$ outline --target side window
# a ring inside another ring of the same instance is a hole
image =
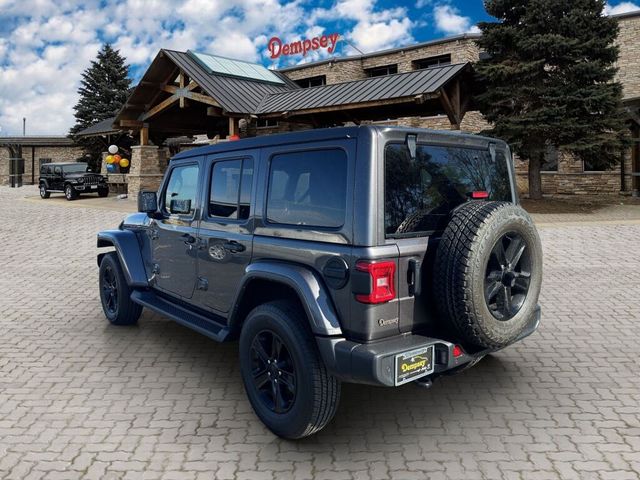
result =
[[[249,159],[239,160],[218,161],[213,165],[208,211],[209,216],[233,219],[247,219],[250,215],[250,205],[253,176],[253,160]]]
[[[62,168],[60,166],[56,166],[55,168],[54,166],[54,174],[62,174]]]
[[[347,160],[346,153],[340,149],[327,149],[321,150],[290,153],[276,155],[271,158],[267,204],[267,221],[274,223],[333,228],[338,228],[344,225],[346,202]]]
[[[165,211],[169,213],[191,215],[195,212],[198,182],[198,175],[199,169],[197,165],[187,165],[174,168],[171,172],[165,193],[164,206]]]

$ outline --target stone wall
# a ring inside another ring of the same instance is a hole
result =
[[[618,64],[618,79],[623,85],[625,98],[629,98],[640,97],[640,16],[624,16],[619,18],[619,25],[620,29],[617,43],[620,48]]]
[[[296,80],[322,75],[326,75],[326,83],[331,84],[368,78],[365,69],[392,64],[397,64],[399,73],[414,71],[413,61],[445,54],[451,54],[452,63],[460,63],[478,61],[479,51],[474,41],[474,37],[451,40],[445,40],[418,47],[408,47],[404,50],[385,54],[345,60],[330,61],[316,65],[308,66],[301,65],[294,69],[289,69],[283,72],[291,79]]]
[[[25,171],[23,175],[23,184],[31,184],[32,180],[32,159],[34,164],[34,181],[37,185],[39,175],[40,159],[48,159],[52,162],[74,162],[83,156],[83,152],[80,147],[68,146],[37,146],[32,148],[31,146],[23,146],[22,151],[22,155],[25,161],[24,164]],[[10,168],[9,161],[10,155],[8,147],[0,147],[0,185],[10,185]]]

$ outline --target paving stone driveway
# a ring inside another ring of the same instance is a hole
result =
[[[118,225],[122,215],[112,211],[23,200],[24,191],[0,188],[2,219],[0,226],[0,477],[20,479],[45,478],[164,478],[275,479],[294,478],[503,479],[638,479],[640,470],[640,224],[547,226],[541,230],[545,251],[545,281],[541,300],[544,318],[539,332],[518,345],[487,358],[467,373],[438,381],[430,391],[409,385],[392,389],[345,385],[340,408],[333,422],[316,437],[297,442],[282,441],[269,433],[252,413],[241,386],[235,343],[221,345],[146,311],[136,328],[111,327],[102,315],[98,299],[95,232]]]

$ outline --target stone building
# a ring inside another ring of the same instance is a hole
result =
[[[20,137],[0,137],[0,185],[10,185],[10,159],[20,157],[24,159],[23,184],[37,184],[39,175],[40,166],[45,163],[54,162],[74,162],[83,156],[82,148],[76,145],[70,138],[62,136],[24,136]]]
[[[456,129],[476,133],[489,126],[473,105],[473,65],[483,54],[476,45],[478,34],[466,34],[363,55],[335,58],[270,71],[261,66],[201,53],[161,50],[149,67],[112,125],[140,136],[140,145],[132,150],[131,169],[127,180],[130,194],[134,197],[141,188],[153,188],[158,185],[169,156],[167,149],[162,146],[167,138],[182,135],[205,135],[213,142],[236,136],[253,136],[300,129],[347,124],[376,123],[443,129]],[[640,191],[640,11],[615,17],[621,22],[618,43],[620,47],[619,78],[624,86],[624,107],[635,143],[615,169],[600,171],[561,152],[549,151],[543,174],[543,191],[547,194],[614,194]],[[527,163],[516,160],[519,189],[526,194],[527,182]]]

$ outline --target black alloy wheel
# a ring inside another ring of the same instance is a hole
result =
[[[485,275],[485,299],[490,312],[497,320],[506,321],[514,317],[521,309],[529,291],[531,275],[531,259],[528,252],[527,244],[520,234],[513,232],[508,232],[498,239],[491,252]]]
[[[108,314],[115,316],[117,314],[118,306],[118,296],[117,279],[116,274],[111,266],[107,265],[104,270],[102,286],[104,303],[105,308]]]
[[[259,394],[260,401],[271,411],[280,414],[290,410],[296,399],[296,380],[295,365],[290,353],[279,335],[269,330],[263,330],[254,338],[250,349],[253,383]]]

